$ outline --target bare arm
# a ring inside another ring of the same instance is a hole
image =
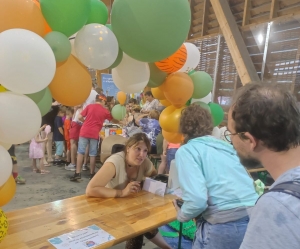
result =
[[[64,135],[64,132],[62,127],[59,127],[58,129],[61,134]]]
[[[125,197],[131,194],[131,193],[135,193],[139,190],[140,186],[138,182],[130,182],[124,190],[118,190],[105,187],[110,180],[114,177],[116,173],[114,164],[109,162],[108,163],[104,163],[104,164],[97,173],[92,179],[89,183],[86,189],[86,195],[89,197],[100,197],[104,198],[119,197]]]
[[[165,138],[163,141],[163,155],[166,155],[167,151],[168,144],[169,144]]]
[[[135,122],[139,127],[140,125],[140,120],[143,118],[148,116],[148,114],[141,114],[143,115],[139,115],[135,120]]]
[[[78,116],[78,120],[82,122],[84,122],[84,119],[82,115],[80,113]]]

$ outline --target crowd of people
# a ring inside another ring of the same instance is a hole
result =
[[[104,163],[99,170],[95,173],[95,160],[98,153],[99,133],[105,120],[116,122],[111,115],[110,110],[113,104],[108,105],[106,96],[92,89],[89,103],[73,108],[63,107],[54,102],[52,109],[44,118],[42,126],[37,135],[31,140],[30,149],[33,171],[43,174],[50,173],[45,169],[52,160],[55,165],[59,165],[65,150],[68,163],[64,169],[74,171],[71,181],[81,179],[81,170],[87,170],[87,156],[90,161],[90,180],[85,192],[88,197],[105,197],[120,198],[128,196],[141,190],[143,178],[169,172],[171,161],[175,159],[183,203],[180,208],[174,200],[174,206],[177,211],[177,219],[182,222],[194,219],[198,225],[192,248],[219,249],[285,248],[294,249],[299,248],[300,238],[297,228],[300,224],[299,212],[300,208],[300,128],[300,112],[294,97],[288,92],[276,86],[259,83],[252,83],[241,88],[233,100],[228,115],[228,125],[223,135],[224,140],[213,136],[213,124],[210,111],[194,103],[183,110],[180,121],[180,131],[184,138],[181,144],[173,144],[163,139],[158,119],[163,108],[150,92],[145,93],[146,103],[141,107],[135,99],[130,99],[126,107],[127,113],[125,119],[120,122],[124,127],[127,140],[123,151],[111,155]],[[254,181],[249,175],[246,168],[264,167],[275,181],[268,192],[259,197],[255,190]],[[126,248],[142,249],[144,236],[161,248],[171,248],[156,229],[127,241]],[[161,164],[157,171],[147,156],[149,154],[161,154]],[[52,156],[52,144],[54,140],[56,150],[54,158]],[[47,159],[43,154],[47,151]],[[40,159],[38,168],[37,159]],[[49,122],[51,116],[53,122]]]

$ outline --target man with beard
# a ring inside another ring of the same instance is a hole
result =
[[[247,230],[242,244],[240,249],[262,248],[267,249],[282,248],[295,249],[300,247],[300,235],[299,231],[300,223],[300,197],[296,195],[300,187],[300,113],[294,98],[289,92],[282,89],[278,86],[252,83],[247,85],[240,89],[233,101],[231,108],[228,114],[228,129],[225,133],[226,139],[230,139],[238,154],[243,165],[250,168],[254,166],[261,165],[268,171],[275,180],[274,184],[270,187],[270,191],[262,196],[258,201],[251,214]],[[274,191],[277,185],[288,182],[282,189]],[[291,184],[294,190],[290,192]]]

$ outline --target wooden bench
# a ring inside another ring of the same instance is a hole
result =
[[[95,224],[116,238],[115,239],[97,247],[99,249],[108,248],[134,237],[176,220],[176,212],[172,202],[175,196],[169,195],[162,197],[143,191],[125,198],[88,198],[84,195],[31,207],[6,213],[8,218],[9,226],[7,235],[0,244],[0,248],[15,249],[39,249],[44,248],[51,249],[55,248],[46,240],[60,235]]]

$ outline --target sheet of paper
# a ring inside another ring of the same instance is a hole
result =
[[[58,249],[80,249],[93,248],[99,245],[103,244],[107,242],[115,239],[114,237],[102,229],[95,225],[91,225],[82,229],[76,230],[72,232],[58,236],[59,237],[52,238],[48,240],[52,245]]]
[[[146,178],[143,185],[143,190],[153,193],[160,196],[164,196],[166,189],[166,185],[168,184],[158,181],[154,180],[150,178]]]

